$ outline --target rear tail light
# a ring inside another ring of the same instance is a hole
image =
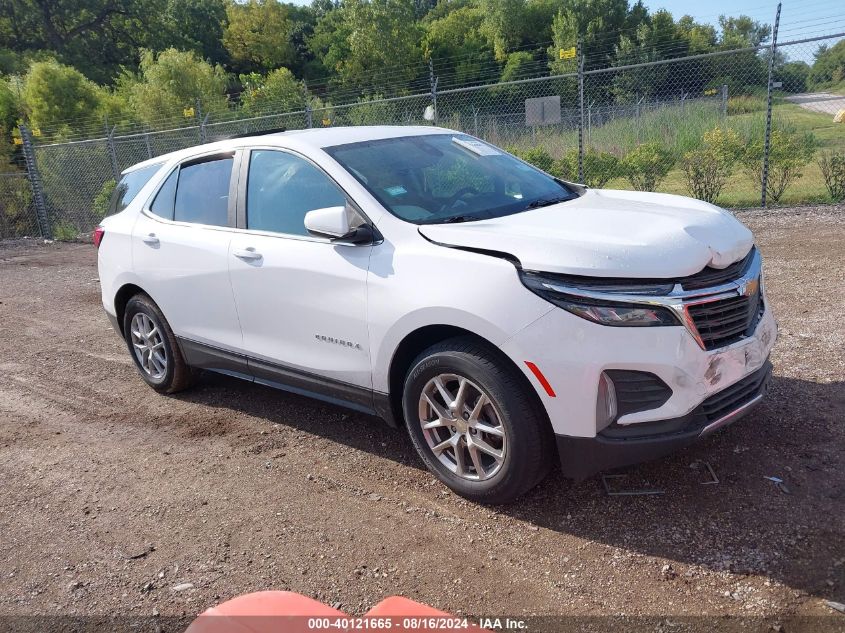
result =
[[[102,241],[105,233],[105,229],[101,226],[97,226],[94,230],[92,236],[93,242],[96,247],[99,248]]]
[[[609,426],[617,418],[617,402],[615,386],[609,376],[605,372],[601,372],[599,379],[596,407],[596,425],[597,431]]]

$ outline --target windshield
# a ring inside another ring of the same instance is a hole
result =
[[[327,152],[369,190],[388,210],[401,219],[418,224],[430,224],[479,220],[504,216],[572,199],[578,196],[563,183],[487,143],[463,134],[436,134],[385,139],[348,144],[325,148]]]

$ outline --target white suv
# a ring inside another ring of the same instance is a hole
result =
[[[433,127],[356,127],[297,131],[217,142],[155,158],[127,169],[115,191],[111,214],[95,232],[104,308],[126,343],[143,379],[157,391],[171,393],[188,387],[203,368],[344,405],[406,427],[423,461],[446,485],[467,498],[494,503],[510,501],[539,482],[558,457],[564,473],[575,478],[666,454],[738,418],[762,399],[772,370],[768,358],[777,330],[762,288],[761,259],[748,230],[727,212],[704,202],[671,195],[590,189],[560,181],[489,144],[459,132]]]

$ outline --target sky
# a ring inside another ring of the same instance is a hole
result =
[[[845,32],[845,2],[841,0],[782,0],[782,5],[778,41],[780,43]],[[646,5],[651,12],[663,8],[670,11],[676,19],[683,15],[691,15],[699,22],[718,25],[719,15],[735,16],[744,14],[770,25],[774,24],[777,5],[777,0],[710,0],[704,2],[700,0],[645,0]],[[782,51],[786,53],[789,59],[805,61],[811,63],[819,42],[814,42],[785,47]],[[828,40],[829,45],[841,38]]]

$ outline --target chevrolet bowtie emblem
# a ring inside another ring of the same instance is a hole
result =
[[[759,278],[755,278],[747,282],[741,290],[741,294],[745,296],[754,296],[758,292],[759,286]]]

